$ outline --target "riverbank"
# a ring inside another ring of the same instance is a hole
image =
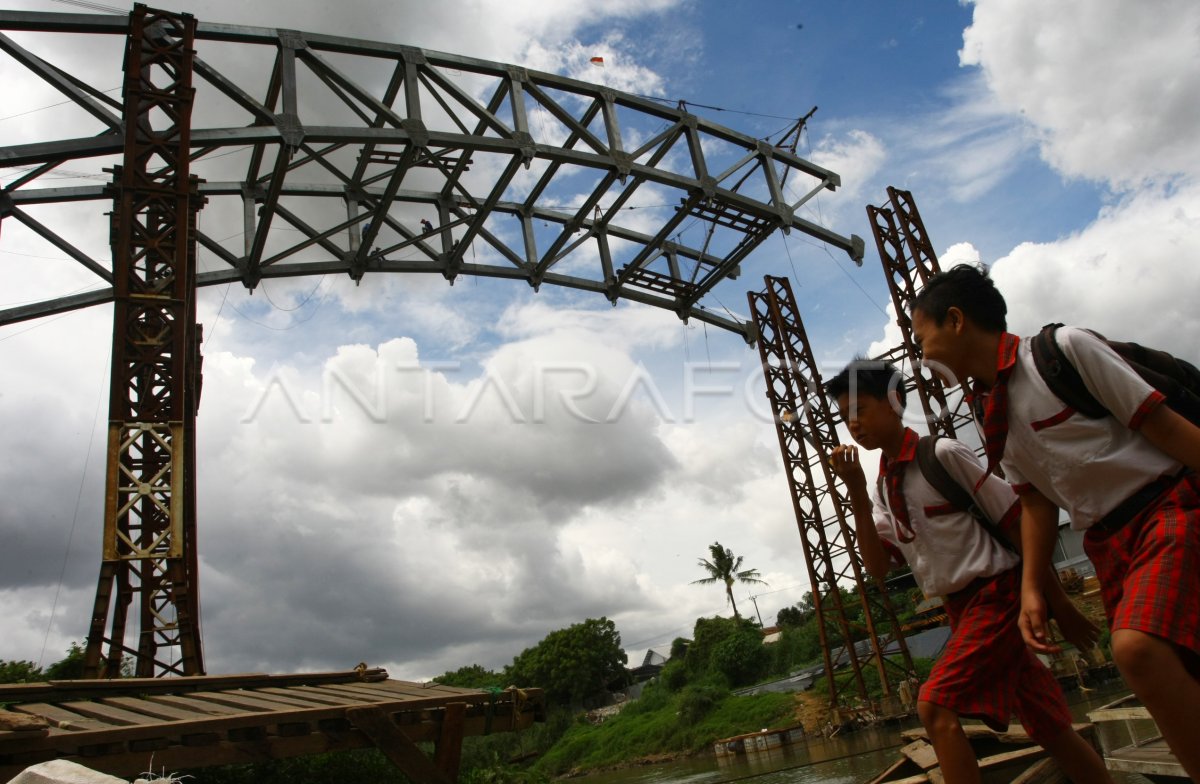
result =
[[[917,725],[915,720],[910,724],[879,727],[829,739],[814,737],[790,747],[733,759],[720,759],[714,754],[700,753],[658,763],[624,766],[573,777],[570,781],[590,784],[725,784],[736,781],[748,781],[754,784],[822,784],[865,781],[877,774],[893,761],[902,742],[900,731]],[[1087,711],[1103,705],[1129,690],[1118,681],[1086,694],[1075,690],[1067,694],[1073,716],[1079,721],[1086,721]],[[1118,784],[1145,784],[1145,780],[1132,775],[1113,774]]]

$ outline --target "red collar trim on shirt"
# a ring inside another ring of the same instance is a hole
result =
[[[1015,363],[1017,358],[1020,341],[1019,337],[1010,333],[1002,332],[1000,338],[998,349],[998,354],[997,371],[1000,372],[1011,369]]]
[[[996,382],[990,387],[984,387],[981,381],[975,380],[965,392],[966,401],[970,404],[974,403],[976,399],[986,397],[996,384],[1005,382],[1016,363],[1020,342],[1020,337],[1007,332],[1001,332],[997,351]]]
[[[906,428],[900,452],[894,459],[889,459],[885,454],[881,458],[881,469],[886,472],[889,467],[894,465],[898,465],[910,462],[915,459],[917,446],[919,441],[919,435],[911,428]]]

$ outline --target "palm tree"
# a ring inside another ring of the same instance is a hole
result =
[[[732,592],[732,588],[735,582],[765,584],[759,577],[758,569],[739,570],[743,562],[743,556],[734,556],[731,550],[722,546],[715,541],[709,548],[713,560],[700,558],[698,562],[708,573],[709,577],[693,581],[691,584],[702,584],[706,585],[720,582],[724,584],[728,601],[732,607],[736,618],[740,618]]]

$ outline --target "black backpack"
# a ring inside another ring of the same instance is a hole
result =
[[[1136,343],[1111,341],[1094,331],[1088,330],[1111,348],[1143,379],[1166,397],[1167,405],[1194,424],[1200,425],[1200,369],[1164,351],[1147,348]],[[1098,419],[1111,414],[1091,393],[1055,338],[1055,333],[1062,324],[1047,324],[1031,341],[1032,354],[1037,370],[1052,392],[1064,403],[1085,416]]]
[[[916,450],[916,458],[919,469],[926,481],[956,509],[967,513],[1004,548],[1014,553],[1018,552],[1013,543],[990,518],[987,514],[976,502],[972,494],[958,483],[949,473],[936,455],[935,449],[937,440],[942,436],[933,435],[920,437]],[[879,481],[882,485],[884,480],[881,475]],[[881,493],[886,491],[881,486]]]

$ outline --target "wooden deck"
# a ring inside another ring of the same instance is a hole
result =
[[[1031,741],[1024,729],[1017,725],[1000,734],[981,725],[966,724],[963,728],[979,762],[982,780],[987,784],[1063,784],[1066,780],[1043,748]],[[943,779],[932,745],[923,729],[903,731],[902,738],[910,742],[901,749],[898,760],[877,776],[869,780],[866,784],[940,784]],[[1075,730],[1091,743],[1093,726],[1089,724],[1074,724]]]
[[[463,737],[519,730],[545,718],[541,689],[492,692],[391,680],[384,671],[363,669],[346,672],[290,675],[242,675],[96,681],[65,681],[0,686],[0,782],[29,766],[50,759],[67,759],[113,775],[132,776],[154,769],[181,770],[216,765],[254,762],[333,751],[376,746],[413,780],[448,784],[456,780]],[[415,745],[425,740],[435,744],[432,760]]]
[[[1168,748],[1148,710],[1131,694],[1088,713],[1088,717],[1099,728],[1105,761],[1110,770],[1138,773],[1155,779],[1178,779],[1185,782],[1189,780],[1182,766]]]

